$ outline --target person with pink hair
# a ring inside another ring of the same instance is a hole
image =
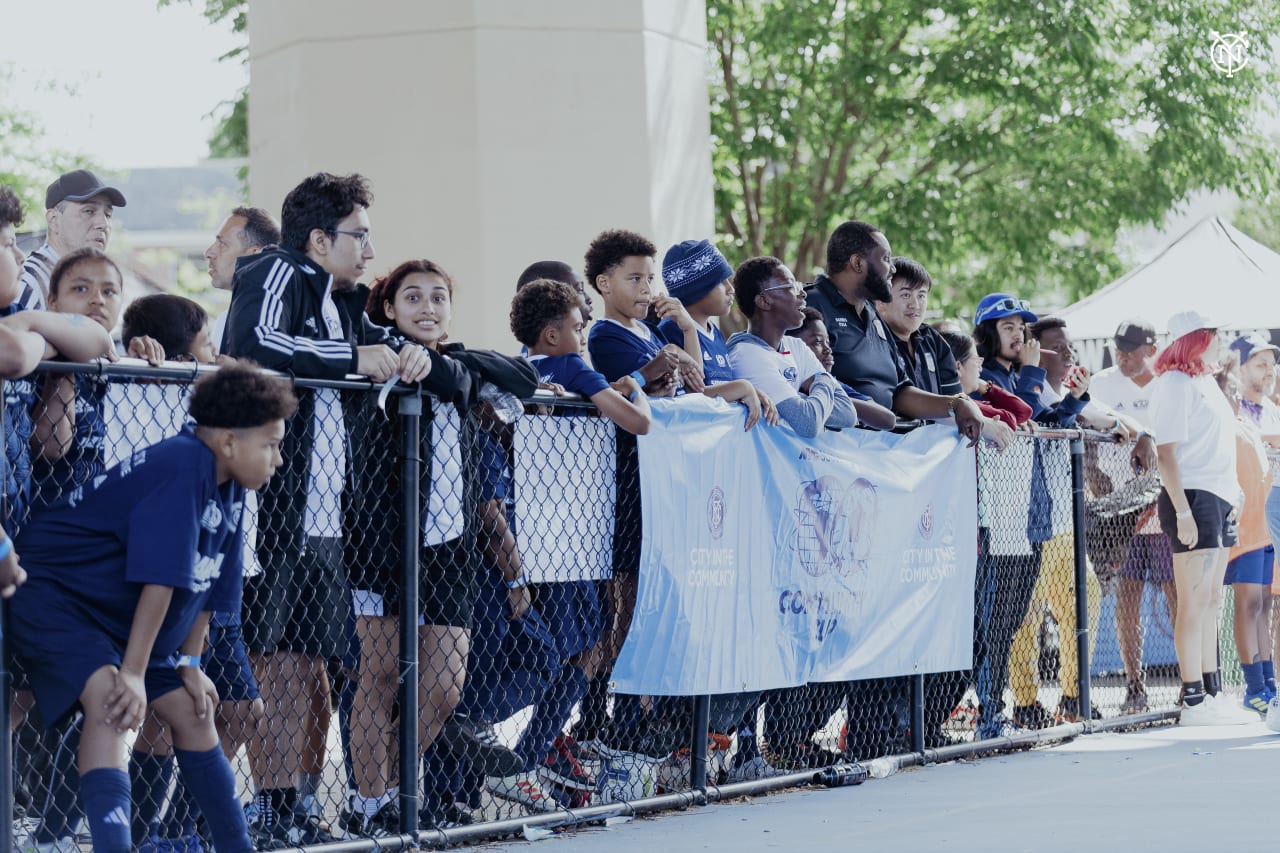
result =
[[[1162,488],[1156,507],[1161,526],[1170,542],[1178,604],[1174,628],[1174,640],[1182,684],[1182,725],[1220,725],[1246,722],[1244,715],[1216,697],[1222,687],[1217,661],[1217,628],[1228,549],[1237,542],[1236,521],[1243,498],[1237,479],[1234,413],[1212,376],[1221,350],[1215,324],[1197,311],[1183,311],[1169,318],[1171,342],[1155,361],[1156,380],[1151,402],[1151,421]]]

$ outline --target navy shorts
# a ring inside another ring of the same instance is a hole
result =
[[[1268,587],[1272,584],[1275,555],[1273,547],[1269,545],[1262,548],[1242,554],[1229,562],[1223,584],[1244,583],[1264,585]]]
[[[1168,536],[1162,533],[1134,534],[1131,541],[1128,555],[1118,575],[1123,578],[1130,578],[1152,583],[1172,583],[1174,579],[1172,565],[1172,553]]]
[[[252,701],[260,696],[243,639],[239,614],[213,612],[211,616],[209,627],[209,648],[202,658],[202,664],[206,673],[214,685],[222,701]]]
[[[605,581],[586,580],[535,584],[534,589],[536,606],[554,638],[561,657],[566,660],[597,645],[603,635],[605,614],[603,605]]]
[[[94,613],[78,601],[53,589],[51,584],[32,581],[22,588],[23,606],[10,609],[10,628],[15,650],[26,675],[47,729],[53,729],[80,706],[80,696],[89,678],[102,666],[122,664],[125,643],[117,641],[96,627]],[[149,702],[183,686],[178,672],[168,661],[153,661],[145,673],[146,696]]]
[[[1166,491],[1162,487],[1157,503],[1157,510],[1161,528],[1168,537],[1172,553],[1184,553],[1189,551],[1234,546],[1237,542],[1237,525],[1232,513],[1232,504],[1212,492],[1194,489],[1184,490],[1198,531],[1198,539],[1193,547],[1187,547],[1177,538],[1177,521],[1176,512]]]

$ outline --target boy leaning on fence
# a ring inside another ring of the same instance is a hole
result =
[[[234,365],[200,381],[189,405],[195,427],[138,453],[35,518],[18,538],[30,578],[10,616],[15,650],[25,666],[44,718],[55,725],[79,708],[86,717],[79,749],[80,795],[96,851],[130,851],[130,784],[125,761],[126,732],[139,726],[150,704],[170,726],[180,767],[207,817],[219,851],[252,850],[229,763],[219,748],[214,723],[215,688],[199,667],[210,609],[235,609],[240,595],[242,511],[245,489],[263,487],[281,462],[280,443],[296,402],[287,385],[252,368]]]

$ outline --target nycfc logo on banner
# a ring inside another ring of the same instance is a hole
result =
[[[918,522],[918,532],[923,540],[928,540],[932,538],[934,531],[934,510],[933,505],[930,501],[926,506],[921,515]]]
[[[716,486],[711,490],[707,505],[707,518],[708,528],[713,539],[720,539],[723,534],[724,508],[724,493],[720,487]]]
[[[795,547],[802,566],[809,575],[818,578],[832,572],[846,577],[856,568],[864,568],[871,551],[872,535],[878,517],[878,499],[875,485],[861,477],[847,487],[833,476],[825,475],[813,481],[804,483],[798,496],[796,512],[797,532]]]
[[[1249,42],[1246,36],[1233,33],[1220,34],[1214,33],[1214,40],[1210,48],[1210,59],[1215,68],[1228,77],[1232,77],[1235,73],[1244,69],[1248,62],[1248,54]]]

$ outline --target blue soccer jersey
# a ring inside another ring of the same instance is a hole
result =
[[[576,353],[554,356],[538,355],[530,356],[529,360],[538,372],[540,381],[559,384],[567,390],[588,399],[608,388],[610,384],[601,373],[594,370]]]
[[[702,356],[705,384],[710,385],[731,381],[736,378],[729,360],[726,340],[717,326],[710,325],[709,329],[699,329],[699,342]],[[658,336],[666,342],[683,348],[684,340],[684,333],[672,319],[665,319],[657,327]]]
[[[30,441],[33,429],[31,411],[36,398],[35,381],[32,377],[4,380],[4,453],[0,462],[3,466],[3,516],[0,522],[9,535],[16,535],[26,518],[29,503],[32,472]]]
[[[605,319],[593,324],[588,337],[588,348],[594,367],[610,382],[615,381],[642,367],[658,356],[664,344],[661,339],[646,326],[640,333],[615,321]]]
[[[75,489],[88,483],[105,470],[105,448],[106,428],[104,410],[109,383],[99,378],[78,373],[73,379],[75,389],[74,426],[70,443],[63,455],[56,460],[46,461],[37,455],[33,461],[31,496],[32,506],[37,509],[54,505]]]
[[[214,455],[189,427],[178,435],[140,451],[84,486],[78,487],[57,504],[32,518],[14,544],[30,577],[15,600],[15,613],[39,609],[32,619],[15,618],[13,627],[18,652],[40,662],[63,653],[76,656],[75,634],[88,632],[125,650],[143,584],[173,587],[172,600],[152,648],[151,666],[160,666],[179,649],[201,610],[236,611],[240,609],[243,488],[233,481],[217,485]],[[56,631],[41,630],[42,622],[71,618]]]

